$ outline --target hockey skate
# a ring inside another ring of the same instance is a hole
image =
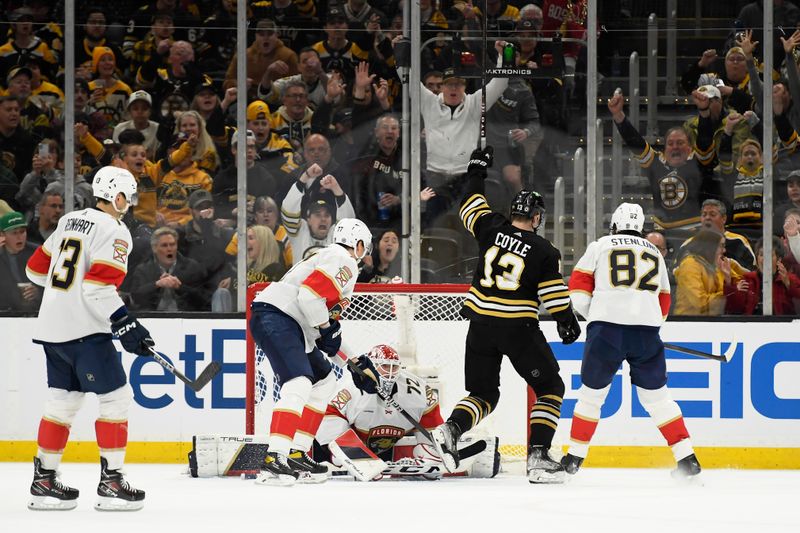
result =
[[[145,492],[141,490],[133,488],[124,478],[121,470],[113,470],[108,468],[108,464],[105,458],[101,457],[101,479],[97,489],[98,499],[95,505],[95,509],[99,511],[134,511],[142,509],[144,505]]]
[[[451,421],[447,421],[430,432],[432,438],[432,442],[437,453],[442,459],[445,469],[449,472],[453,472],[458,468],[460,461],[457,445],[461,432],[457,425]]]
[[[315,484],[326,482],[329,476],[328,468],[324,465],[315,461],[305,452],[298,450],[290,450],[287,462],[289,466],[295,470],[298,475],[297,480],[298,483]]]
[[[527,475],[530,483],[541,484],[557,484],[566,482],[566,473],[564,468],[561,463],[552,459],[549,453],[549,449],[542,446],[533,446],[529,446],[527,464]]]
[[[76,507],[79,494],[79,490],[65,485],[59,481],[57,471],[42,468],[41,460],[37,457],[34,457],[34,474],[33,481],[30,488],[31,498],[28,504],[28,508],[32,510],[70,510]]]
[[[700,482],[700,478],[698,476],[702,469],[694,453],[688,456],[678,461],[677,466],[671,473],[672,477],[675,479],[695,483]]]
[[[292,486],[297,481],[299,474],[288,463],[288,459],[285,455],[274,452],[268,452],[260,473],[255,481],[256,484],[267,486]]]
[[[580,468],[584,460],[584,458],[573,455],[569,453],[561,458],[561,464],[568,475],[575,475]]]

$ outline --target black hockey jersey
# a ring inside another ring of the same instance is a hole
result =
[[[518,229],[503,215],[492,212],[483,194],[483,180],[470,179],[468,190],[460,210],[460,217],[466,229],[477,239],[479,246],[479,261],[469,290],[461,310],[461,315],[470,320],[491,323],[503,326],[514,326],[529,322],[537,323],[541,305],[557,320],[566,320],[572,312],[568,290],[559,271],[560,254],[550,242],[533,232]]]

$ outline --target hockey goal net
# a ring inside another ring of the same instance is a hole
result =
[[[342,315],[342,335],[353,356],[364,353],[376,344],[388,344],[397,350],[405,368],[426,380],[439,394],[442,415],[445,419],[464,394],[464,347],[468,323],[458,314],[469,286],[465,285],[358,284],[350,304]],[[497,409],[474,430],[477,434],[498,436],[503,461],[517,461],[526,458],[529,402],[527,385],[514,372],[510,364],[504,364],[501,376],[501,400]],[[279,389],[265,354],[255,344],[249,332],[249,304],[267,284],[252,284],[248,289],[246,428],[248,434],[268,434],[272,408],[278,397]]]

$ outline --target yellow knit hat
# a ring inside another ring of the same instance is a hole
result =
[[[111,48],[103,46],[98,46],[93,49],[92,54],[92,68],[93,72],[97,72],[98,63],[102,56],[107,54],[111,54],[114,59],[116,60],[115,54]]]

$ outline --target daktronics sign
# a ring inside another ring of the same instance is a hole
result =
[[[749,405],[760,416],[770,419],[800,420],[800,389],[797,385],[800,373],[800,342],[777,342],[754,346],[749,342],[737,342],[736,350],[730,362],[721,363],[667,350],[668,386],[686,418],[742,419]],[[583,351],[582,342],[567,346],[552,342],[552,347],[560,363],[567,388],[562,408],[562,418],[571,418],[576,401],[575,396],[580,386],[580,363]],[[636,387],[631,386],[629,379],[620,372],[615,376],[601,414],[602,419],[618,414],[627,414],[634,418],[649,416],[637,398]],[[671,341],[685,347],[709,353],[720,346],[710,342],[689,342]],[[794,381],[790,397],[781,396],[775,381],[780,378],[784,382]],[[624,412],[623,392],[630,390],[629,412]],[[681,399],[687,396],[696,397],[704,394],[708,399]]]

